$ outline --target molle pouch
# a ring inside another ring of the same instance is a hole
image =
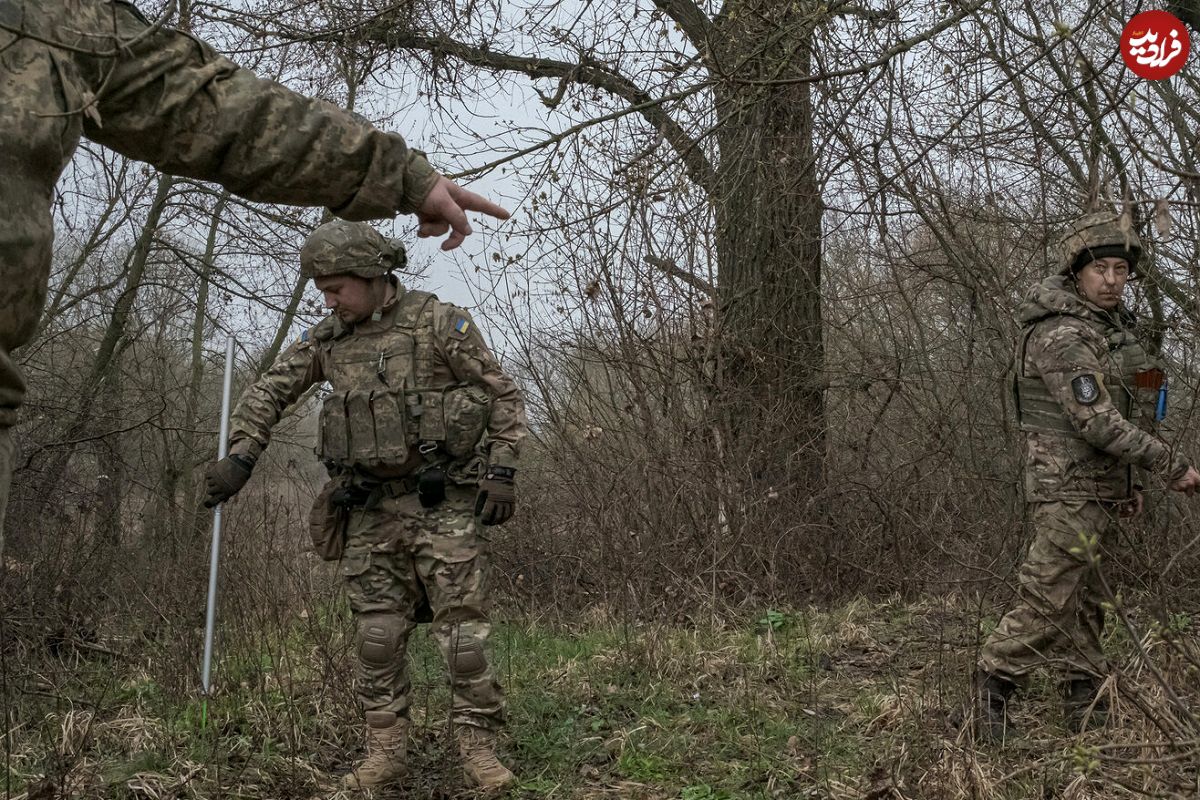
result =
[[[341,464],[347,463],[349,456],[349,444],[345,404],[345,393],[334,393],[327,397],[322,406],[319,423],[320,430],[318,454],[321,460]]]
[[[407,414],[404,401],[404,394],[391,391],[376,390],[371,396],[370,401],[374,428],[375,444],[378,458],[381,463],[402,463],[407,459],[409,451],[407,432]]]
[[[467,386],[449,390],[443,396],[443,405],[445,420],[445,450],[452,458],[461,459],[471,455],[477,448],[485,433],[491,410],[491,397],[485,390],[474,386]]]
[[[418,498],[423,508],[431,508],[436,506],[444,500],[446,495],[446,474],[440,466],[430,466],[421,472],[418,478]]]
[[[349,435],[349,464],[372,465],[378,463],[374,422],[371,410],[371,390],[351,390],[346,393],[346,418]]]
[[[314,552],[326,561],[336,561],[341,558],[344,548],[349,519],[349,507],[333,504],[333,496],[341,482],[337,480],[328,481],[314,501],[309,517],[309,529]]]
[[[419,440],[424,441],[442,442],[446,436],[446,419],[444,414],[443,393],[435,391],[427,391],[422,394],[422,407],[419,419]]]

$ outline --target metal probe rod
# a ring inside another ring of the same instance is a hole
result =
[[[222,512],[223,503],[217,505],[214,511],[210,557],[205,638],[202,671],[202,682],[203,694],[208,697],[211,685],[211,665],[213,650],[216,610]],[[234,346],[234,340],[231,336],[227,341],[223,387],[220,429],[218,448],[218,459],[224,459],[227,455]]]

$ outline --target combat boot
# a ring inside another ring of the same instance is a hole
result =
[[[1075,734],[1081,733],[1087,727],[1093,729],[1103,727],[1107,720],[1109,709],[1108,697],[1099,693],[1099,680],[1090,677],[1067,680],[1063,686],[1065,721],[1068,730]]]
[[[976,677],[976,736],[982,740],[1001,742],[1016,735],[1016,730],[1011,722],[1008,710],[1009,701],[1016,688],[1015,683],[991,673],[979,672]]]
[[[345,778],[345,786],[350,789],[367,789],[387,784],[405,776],[408,772],[406,756],[408,720],[390,711],[367,711],[366,715],[367,731],[367,757],[356,764]]]
[[[516,776],[498,760],[495,750],[496,735],[492,732],[469,725],[458,725],[455,731],[461,757],[465,780],[470,785],[490,792],[499,790],[515,782]]]

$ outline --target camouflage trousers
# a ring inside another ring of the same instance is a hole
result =
[[[452,694],[451,722],[495,731],[504,724],[505,708],[503,692],[488,661],[485,646],[491,628],[487,610],[488,543],[473,515],[474,489],[449,486],[446,499],[433,509],[422,508],[415,493],[384,499],[374,508],[355,511],[351,518],[346,547],[340,564],[357,627],[358,693],[364,711],[385,710],[406,716],[411,702],[406,653],[408,638],[416,626],[414,615],[421,598],[426,595],[433,613],[431,630],[447,666]]]
[[[0,30],[0,127],[0,264],[0,556],[2,560],[4,519],[13,465],[13,447],[10,428],[17,423],[17,413],[26,392],[26,383],[12,353],[34,335],[45,302],[51,263],[53,228],[50,210],[55,182],[73,153],[83,129],[78,114],[69,114],[59,73],[47,46],[26,37],[15,41],[12,34]]]
[[[1104,620],[1099,572],[1101,550],[1115,541],[1118,531],[1118,512],[1115,504],[1090,501],[1057,501],[1030,503],[1035,534],[1026,558],[1020,568],[1017,604],[1004,616],[981,650],[979,669],[1020,684],[1030,671],[1042,665],[1054,665],[1069,678],[1101,677],[1108,668],[1100,643]]]

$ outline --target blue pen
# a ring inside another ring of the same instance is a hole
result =
[[[1158,392],[1155,413],[1155,421],[1162,421],[1167,416],[1167,387],[1168,383],[1166,378],[1164,377]]]

